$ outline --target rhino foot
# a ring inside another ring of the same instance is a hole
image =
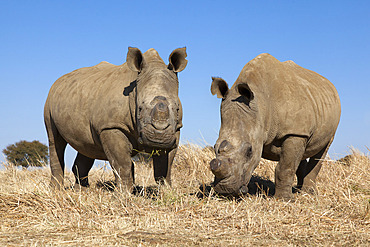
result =
[[[318,191],[316,185],[311,185],[313,186],[303,186],[301,189],[301,191],[311,195],[318,195]]]
[[[293,202],[295,198],[291,190],[284,190],[276,188],[276,190],[275,195],[274,195],[276,199],[281,200],[288,202]]]
[[[75,183],[73,187],[73,190],[76,192],[84,192],[88,190],[89,186],[82,186],[81,184],[77,183]]]

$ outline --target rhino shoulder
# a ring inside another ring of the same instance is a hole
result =
[[[275,66],[281,63],[280,62],[280,61],[268,53],[263,53],[259,55],[246,64],[245,69],[251,70],[267,70],[265,69],[272,67],[270,66]]]
[[[113,68],[117,67],[117,66],[105,61],[103,61],[96,65],[88,67],[83,67],[75,70],[59,78],[64,80],[67,79],[71,80],[72,78],[74,79],[81,80],[84,78],[91,76],[95,74],[106,73],[103,71],[109,71]]]
[[[103,61],[98,64],[92,67],[96,68],[101,69],[116,66],[108,62],[104,61]]]
[[[257,83],[258,84],[263,83],[267,80],[266,79],[265,77],[269,75],[271,73],[268,73],[277,69],[281,66],[281,62],[271,55],[267,53],[262,53],[247,63],[243,68],[239,76],[238,80],[248,82],[248,84],[253,84]]]
[[[259,54],[255,59],[265,59],[274,58],[271,54],[267,53],[261,53],[263,54]]]
[[[261,63],[262,62],[279,62],[275,57],[268,53],[263,53],[259,55],[252,60],[253,61]]]
[[[301,67],[295,63],[295,62],[291,60],[286,60],[288,61],[284,61],[283,64],[294,67]]]

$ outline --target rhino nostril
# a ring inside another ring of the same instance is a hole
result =
[[[227,140],[223,140],[220,145],[218,151],[218,153],[225,152],[227,152],[229,149],[230,148],[230,144]]]
[[[210,163],[210,167],[212,171],[215,171],[220,168],[221,164],[220,160],[216,159],[213,159]]]
[[[227,166],[224,165],[222,161],[216,158],[217,159],[213,159],[210,163],[210,168],[212,172],[215,176],[217,178],[223,179],[224,178],[228,175],[228,171]]]

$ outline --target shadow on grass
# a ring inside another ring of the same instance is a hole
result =
[[[259,176],[253,175],[248,185],[248,193],[245,195],[261,195],[265,197],[270,197],[274,195],[275,193],[275,185],[272,181]],[[199,190],[196,194],[198,198],[202,199],[209,196],[213,197],[226,198],[240,198],[240,196],[231,196],[227,195],[227,196],[220,194],[217,193],[213,190],[211,185],[200,185]]]
[[[159,194],[159,186],[150,186],[146,187],[140,186],[136,185],[138,186],[134,186],[132,193],[134,195],[138,196],[142,196],[146,198],[155,199],[156,199]],[[96,185],[98,188],[109,191],[115,191],[116,189],[116,183],[113,181],[98,181]]]
[[[109,191],[114,191],[116,188],[116,183],[113,181],[98,181],[96,185],[98,188]]]
[[[259,176],[253,175],[248,185],[248,193],[245,195],[259,195],[265,197],[272,197],[275,193],[275,185],[272,181]],[[133,195],[140,196],[154,200],[158,199],[159,192],[160,190],[160,186],[150,186],[146,187],[140,186],[135,186],[132,193]],[[200,199],[210,197],[225,198],[229,199],[234,198],[242,198],[239,196],[227,196],[217,193],[213,190],[211,185],[204,184],[200,186],[198,192],[193,193],[190,195],[196,195]],[[97,187],[108,191],[112,191],[116,190],[116,183],[113,181],[99,181],[96,185]]]

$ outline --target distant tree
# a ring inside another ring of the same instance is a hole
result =
[[[13,163],[17,166],[21,166],[26,168],[30,166],[46,166],[48,158],[48,147],[36,140],[30,142],[22,140],[14,144],[7,146],[3,151],[8,161]]]

